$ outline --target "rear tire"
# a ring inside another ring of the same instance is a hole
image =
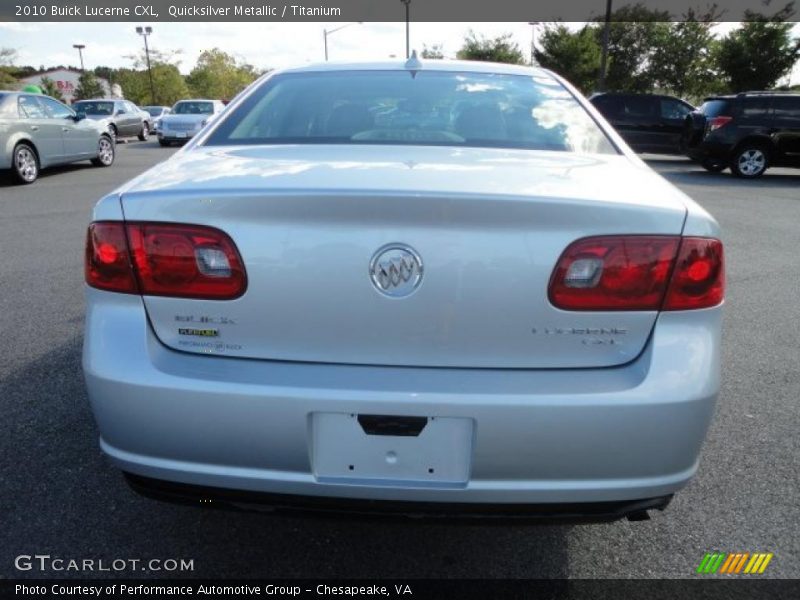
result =
[[[143,121],[142,128],[142,129],[138,135],[138,139],[141,141],[145,141],[148,139],[150,132],[149,126],[147,122],[148,121]]]
[[[108,127],[108,133],[112,140],[116,143],[118,136],[118,131],[115,125],[111,124]]]
[[[98,142],[98,153],[97,157],[91,160],[92,164],[99,167],[109,167],[114,163],[115,157],[115,146],[110,137],[106,135],[102,135]]]
[[[731,160],[730,167],[733,174],[741,178],[750,179],[761,177],[769,166],[769,151],[763,144],[755,143],[744,143],[735,151]]]
[[[38,157],[33,147],[27,143],[21,142],[15,146],[12,155],[12,172],[17,183],[26,184],[31,184],[38,178],[40,167]]]

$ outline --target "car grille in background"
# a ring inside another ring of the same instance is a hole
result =
[[[162,129],[168,129],[174,131],[193,131],[196,127],[196,123],[162,123]]]

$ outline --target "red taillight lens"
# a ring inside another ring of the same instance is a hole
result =
[[[720,304],[724,297],[725,278],[723,246],[719,239],[688,237],[683,239],[664,305],[664,310],[683,310],[705,308]]]
[[[724,269],[721,241],[709,238],[681,238],[677,236],[650,236],[625,235],[587,238],[575,242],[566,249],[559,260],[550,281],[549,296],[551,303],[557,308],[576,311],[653,310],[679,310],[703,308],[720,304],[724,294]]]
[[[93,287],[106,290],[125,293],[137,293],[138,291],[131,265],[124,227],[122,223],[101,222],[90,225],[87,234],[85,261],[85,278],[87,283]]]
[[[141,294],[219,300],[233,299],[242,295],[246,288],[246,276],[242,261],[231,239],[220,230],[203,226],[155,223],[95,223],[90,226],[87,247],[86,279],[89,285],[107,290]],[[124,277],[128,285],[121,284]]]
[[[246,277],[242,261],[231,239],[220,230],[201,226],[151,223],[131,223],[127,227],[131,251],[142,294],[224,300],[241,296],[246,288]]]
[[[570,245],[562,255],[551,278],[549,293],[551,303],[556,307],[567,310],[658,310],[664,297],[671,268],[681,238],[668,236],[640,236],[632,235],[585,238]]]
[[[732,117],[728,116],[717,116],[709,120],[708,132],[712,132],[726,125],[732,121]]]

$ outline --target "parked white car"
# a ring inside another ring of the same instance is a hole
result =
[[[719,388],[720,330],[724,289],[723,249],[717,224],[702,208],[646,166],[577,90],[552,73],[526,66],[415,60],[397,62],[310,66],[267,74],[177,154],[99,201],[88,235],[84,373],[104,452],[124,471],[135,490],[164,499],[207,499],[220,506],[258,504],[409,513],[639,520],[665,505],[694,475]]]
[[[167,146],[175,142],[184,143],[190,139],[219,114],[226,107],[220,100],[193,99],[191,100],[181,100],[174,105],[169,113],[161,118],[157,132],[159,143],[163,146]]]

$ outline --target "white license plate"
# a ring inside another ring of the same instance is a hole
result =
[[[312,418],[312,464],[317,480],[343,483],[396,486],[400,485],[446,487],[463,487],[469,479],[472,452],[473,420],[468,418],[430,417],[419,435],[378,435],[366,434],[356,414],[331,413],[313,413]]]
[[[187,138],[188,136],[189,135],[185,132],[176,132],[176,137],[179,138]]]

